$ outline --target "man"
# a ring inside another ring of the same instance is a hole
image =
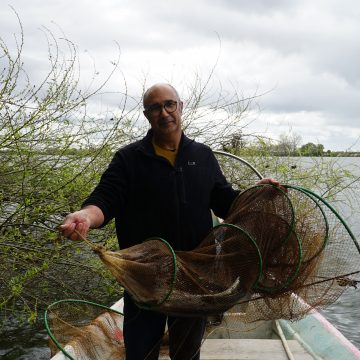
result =
[[[175,250],[192,250],[203,240],[212,227],[211,209],[218,217],[225,218],[229,208],[237,193],[225,179],[213,154],[209,147],[191,140],[182,132],[181,119],[183,104],[174,88],[168,84],[155,84],[146,91],[143,98],[144,114],[152,127],[144,138],[123,148],[118,151],[97,186],[79,211],[68,215],[60,229],[63,234],[73,240],[78,240],[79,236],[75,231],[85,236],[90,228],[103,226],[115,217],[117,234],[120,248],[125,248],[142,242],[151,236],[158,236],[168,241]],[[200,348],[206,320],[202,318],[179,318],[167,317],[154,311],[140,309],[126,292],[124,298],[124,335],[127,360],[158,359],[159,345],[167,322],[169,330],[170,358],[178,360],[200,359]],[[271,179],[267,179],[262,182],[278,183]]]

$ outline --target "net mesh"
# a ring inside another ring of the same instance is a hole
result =
[[[89,359],[93,360],[100,359],[104,360],[109,359],[125,359],[125,355],[123,335],[123,318],[122,314],[110,308],[104,307],[100,305],[85,301],[77,300],[62,300],[51,305],[47,310],[46,316],[47,326],[51,340],[49,345],[53,356],[60,348],[67,357],[71,359],[84,360]]]
[[[196,316],[200,314],[207,315],[226,311],[247,297],[246,302],[252,303],[246,311],[244,321],[248,322],[267,319],[295,319],[303,316],[309,308],[325,306],[335,301],[346,288],[344,278],[350,279],[359,269],[359,258],[356,244],[337,216],[311,194],[294,187],[288,187],[287,192],[270,185],[262,185],[247,189],[239,195],[232,206],[230,214],[223,224],[215,227],[196,249],[186,252],[180,251],[172,252],[168,244],[161,239],[152,239],[128,249],[116,252],[109,252],[102,248],[96,250],[101,258],[116,278],[133,297],[140,307],[149,307],[168,314]],[[302,298],[308,307],[299,306],[295,295]]]
[[[352,286],[360,270],[359,246],[351,232],[338,214],[320,197],[308,190],[293,186],[287,186],[286,190],[269,185],[259,185],[247,189],[238,196],[224,222],[214,227],[207,237],[192,251],[174,251],[165,239],[153,238],[127,249],[114,252],[101,247],[93,247],[95,251],[120,284],[128,291],[139,306],[168,314],[182,316],[203,316],[226,312],[236,314],[235,318],[243,323],[252,323],[259,320],[286,319],[295,320],[301,318],[313,308],[321,308],[333,303],[347,287]],[[51,320],[51,328],[56,328],[59,322],[56,338],[62,337],[61,344],[66,344],[71,337],[76,348],[87,349],[90,343],[99,344],[100,339],[108,337],[106,329],[94,330],[98,326],[92,322],[83,324],[84,311],[78,311],[80,318],[73,316],[74,311],[68,308],[69,316],[51,311],[48,316]],[[64,337],[60,333],[66,333],[62,324],[71,324],[68,336]],[[93,339],[86,335],[90,330],[97,334]],[[115,335],[115,340],[111,340],[114,346],[120,345]],[[90,320],[103,315],[89,314]],[[91,359],[106,359],[92,354]],[[117,321],[109,319],[104,322],[108,324]],[[79,334],[73,337],[78,328],[82,329]],[[111,334],[116,333],[116,328],[112,328]]]
[[[261,269],[261,257],[257,247],[248,234],[236,226],[225,224],[219,224],[194,251],[173,253],[167,243],[161,239],[152,239],[134,247],[118,252],[109,252],[101,248],[96,250],[100,257],[116,278],[132,296],[140,307],[151,308],[174,315],[194,315],[214,313],[224,311],[234,304],[251,289],[259,276]]]

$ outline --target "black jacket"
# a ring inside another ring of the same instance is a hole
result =
[[[166,240],[177,250],[190,250],[197,246],[213,226],[210,209],[218,216],[224,218],[237,193],[225,179],[219,167],[217,160],[209,147],[189,139],[183,133],[174,168],[166,159],[156,155],[152,145],[152,133],[150,129],[146,137],[117,151],[107,170],[103,174],[99,183],[83,206],[90,204],[96,205],[103,211],[105,218],[104,225],[115,217],[117,234],[120,248],[125,248],[142,242],[149,237],[157,236]]]

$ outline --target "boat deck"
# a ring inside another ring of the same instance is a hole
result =
[[[276,339],[206,339],[201,349],[201,360],[265,360],[269,359],[274,360],[288,360],[288,358],[281,341]],[[314,358],[295,340],[288,340],[287,343],[295,360],[311,360]],[[168,360],[170,359],[167,355],[163,355],[158,359],[163,360]]]

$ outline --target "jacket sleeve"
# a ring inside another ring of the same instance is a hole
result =
[[[104,215],[104,222],[102,226],[106,225],[110,220],[114,218],[117,212],[126,206],[128,189],[128,181],[125,163],[121,151],[118,151],[113,158],[108,167],[102,175],[99,183],[95,188],[87,199],[83,202],[82,207],[89,205],[94,205],[100,208]]]
[[[231,205],[234,200],[239,193],[239,191],[234,190],[231,185],[226,179],[222,172],[218,162],[213,153],[211,151],[211,158],[213,178],[213,186],[211,194],[211,198],[210,207],[216,216],[225,219],[227,215]]]

